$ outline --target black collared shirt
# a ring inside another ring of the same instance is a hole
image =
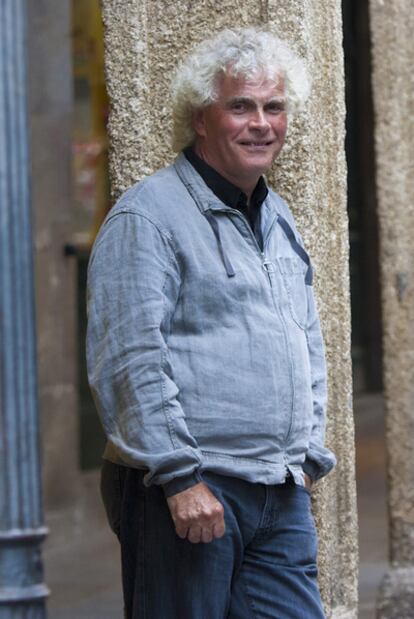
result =
[[[202,178],[206,184],[223,203],[232,208],[240,211],[247,218],[254,233],[256,234],[256,222],[259,215],[261,206],[268,194],[268,189],[263,177],[260,177],[251,197],[250,204],[248,204],[246,194],[239,188],[226,179],[196,154],[193,148],[189,145],[184,151],[185,156]],[[261,246],[261,238],[257,238],[258,234],[255,236]]]

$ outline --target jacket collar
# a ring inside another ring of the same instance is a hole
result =
[[[219,200],[206,184],[182,152],[174,162],[174,166],[178,175],[190,193],[199,208],[207,218],[214,231],[226,270],[229,277],[233,277],[235,274],[231,263],[223,246],[218,226],[214,218],[209,211],[232,211],[232,209]],[[273,223],[276,218],[284,231],[291,245],[294,252],[304,261],[308,268],[305,281],[308,285],[312,285],[312,267],[308,254],[298,242],[295,234],[291,226],[279,212],[276,203],[281,200],[277,194],[273,194],[276,200],[269,201],[270,191],[263,205],[266,209],[267,213],[262,219],[262,233],[266,239],[266,233]]]
[[[232,209],[223,203],[206,184],[182,152],[181,152],[174,161],[173,166],[180,179],[187,189],[200,211],[205,215],[209,212],[227,211],[231,213]],[[266,230],[272,225],[274,219],[279,213],[278,201],[282,201],[278,195],[269,190],[268,194],[262,205],[262,232],[266,234]]]
[[[180,179],[184,184],[200,210],[204,213],[211,210],[226,210],[230,211],[232,209],[224,204],[205,183],[201,176],[194,168],[182,152],[177,157],[173,165]]]

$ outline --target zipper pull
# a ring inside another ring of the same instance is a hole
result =
[[[272,285],[272,279],[271,275],[275,272],[274,264],[270,260],[266,259],[264,255],[262,253],[263,258],[262,265],[262,267],[266,272],[268,276],[270,284]]]

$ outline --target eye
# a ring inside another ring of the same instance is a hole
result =
[[[246,107],[244,103],[242,102],[233,102],[231,106],[231,110],[236,113],[243,113],[246,109]]]
[[[266,108],[266,112],[267,111],[272,114],[277,114],[281,113],[285,111],[285,104],[280,102],[280,103],[277,102],[269,104]]]

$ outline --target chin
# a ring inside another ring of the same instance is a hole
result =
[[[247,176],[256,176],[258,177],[267,172],[267,170],[272,166],[272,161],[267,160],[265,161],[258,161],[250,162],[246,163],[243,167],[244,173]]]

